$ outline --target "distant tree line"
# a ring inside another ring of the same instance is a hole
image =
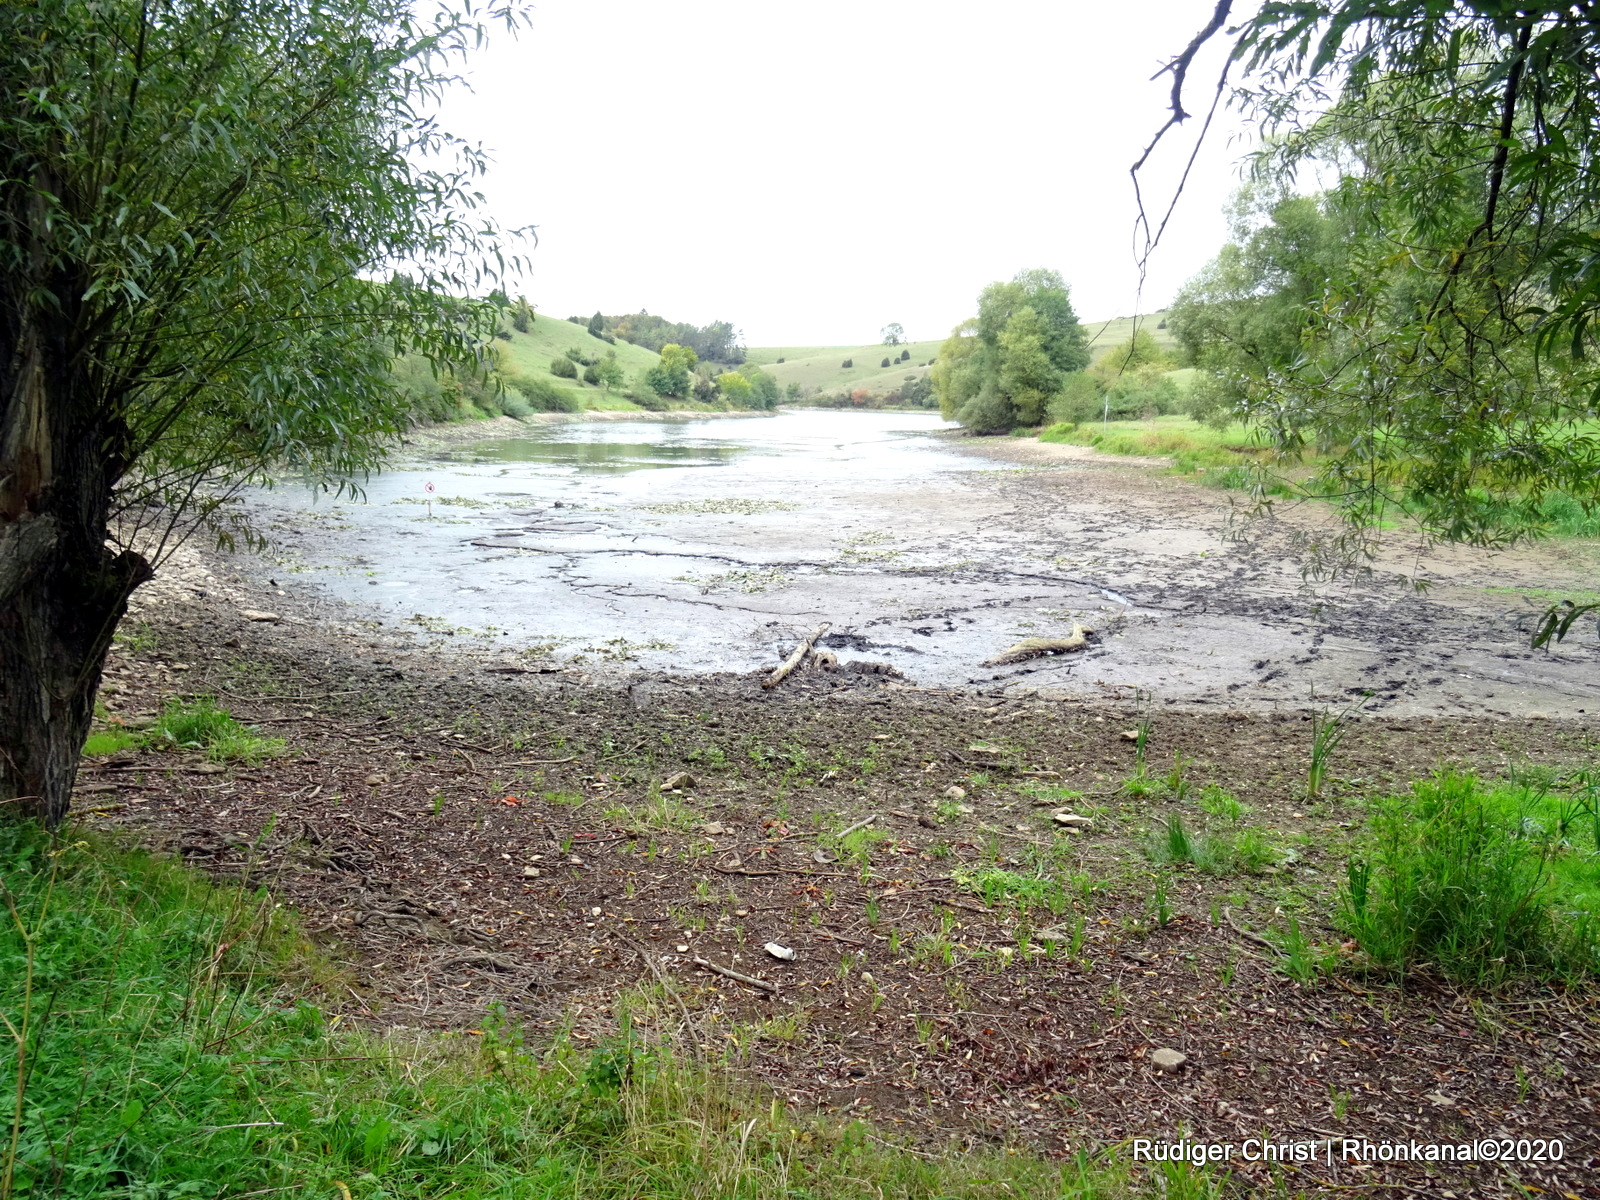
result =
[[[699,361],[735,366],[745,362],[745,349],[740,344],[741,333],[728,321],[715,321],[703,326],[669,321],[641,310],[637,313],[612,316],[597,313],[587,318],[577,316],[569,317],[569,321],[586,327],[593,336],[609,341],[618,338],[660,354],[667,344],[691,349]]]

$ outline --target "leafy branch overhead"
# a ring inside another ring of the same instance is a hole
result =
[[[1575,502],[1588,513],[1600,502],[1600,443],[1594,426],[1600,383],[1592,352],[1600,292],[1599,183],[1590,168],[1600,147],[1600,29],[1580,7],[1529,8],[1496,2],[1372,4],[1327,0],[1319,3],[1269,3],[1231,31],[1231,63],[1244,72],[1232,95],[1269,133],[1238,211],[1234,242],[1174,306],[1173,329],[1204,373],[1197,390],[1217,419],[1237,416],[1263,429],[1290,463],[1314,445],[1316,469],[1296,476],[1294,490],[1335,503],[1348,520],[1346,532],[1328,543],[1327,566],[1345,565],[1386,521],[1414,522],[1426,538],[1493,545],[1545,531],[1552,501]],[[1334,183],[1317,197],[1296,194],[1309,166]]]

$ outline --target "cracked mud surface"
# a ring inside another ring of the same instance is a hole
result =
[[[1596,558],[1591,545],[1498,553],[1448,549],[1409,559],[1399,537],[1369,578],[1313,588],[1304,582],[1294,539],[1324,517],[1306,510],[1241,524],[1230,522],[1231,494],[1167,477],[1145,465],[1021,439],[951,439],[924,415],[796,413],[749,421],[562,424],[516,439],[437,447],[371,482],[366,504],[313,505],[289,487],[253,499],[274,541],[277,562],[262,573],[316,586],[394,625],[489,640],[514,660],[578,666],[609,661],[680,673],[743,671],[771,662],[796,635],[826,619],[834,625],[825,647],[886,663],[920,684],[1038,689],[1073,698],[1150,691],[1165,703],[1259,708],[1373,694],[1365,709],[1391,713],[1579,716],[1600,705],[1600,644],[1584,633],[1549,653],[1528,650],[1527,620],[1538,607],[1584,586]],[[1097,630],[1088,652],[992,670],[980,664],[1020,638],[1064,636],[1077,620]],[[1405,580],[1420,574],[1432,585],[1420,595]]]

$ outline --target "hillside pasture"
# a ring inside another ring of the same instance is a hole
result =
[[[749,361],[759,364],[785,388],[793,383],[810,392],[826,393],[866,389],[875,394],[882,394],[900,386],[908,375],[926,375],[927,368],[916,365],[928,362],[937,355],[941,340],[909,342],[893,348],[879,343],[860,346],[751,348],[747,352]],[[888,369],[879,365],[885,356],[895,360],[903,350],[910,350],[911,358],[908,362],[893,362]],[[841,367],[846,359],[854,362],[851,368]]]
[[[631,384],[642,371],[659,362],[659,356],[654,352],[618,339],[614,346],[590,335],[585,327],[560,319],[539,314],[526,334],[517,332],[507,324],[504,330],[510,334],[510,341],[495,340],[503,355],[502,368],[509,375],[546,381],[575,399],[583,408],[605,410],[634,410],[640,407],[621,395],[621,389],[613,389],[608,397],[603,388],[555,376],[549,370],[550,362],[570,348],[576,348],[588,356],[601,357],[613,349]]]

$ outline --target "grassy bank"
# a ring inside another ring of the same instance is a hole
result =
[[[1310,449],[1293,463],[1282,459],[1245,425],[1234,423],[1220,430],[1185,415],[1169,415],[1142,420],[1056,424],[1043,429],[1038,435],[1041,442],[1082,445],[1107,454],[1134,456],[1162,456],[1172,458],[1172,471],[1212,487],[1240,489],[1259,487],[1266,495],[1290,495],[1292,480],[1304,479],[1318,467],[1319,457]],[[1539,505],[1547,536],[1588,539],[1600,536],[1600,513],[1586,513],[1579,501],[1564,493],[1549,493]]]
[[[1154,1188],[1168,1196],[1211,1196],[1215,1185],[1179,1166],[1141,1182],[1121,1168],[1086,1159],[1063,1164],[1008,1152],[938,1155],[894,1146],[889,1135],[862,1122],[815,1122],[794,1117],[772,1096],[742,1092],[671,1042],[677,1008],[662,984],[623,995],[614,1006],[619,1033],[605,1045],[581,1049],[563,1035],[535,1048],[490,1013],[479,1028],[449,1034],[375,1033],[328,1014],[328,999],[348,1009],[348,982],[264,889],[212,885],[186,867],[76,834],[57,841],[18,827],[0,827],[0,877],[8,916],[0,940],[0,1012],[11,1035],[0,1076],[0,1197],[69,1196],[151,1200],[190,1196],[256,1196],[275,1191],[358,1200],[410,1197],[842,1197],[1119,1196]]]

